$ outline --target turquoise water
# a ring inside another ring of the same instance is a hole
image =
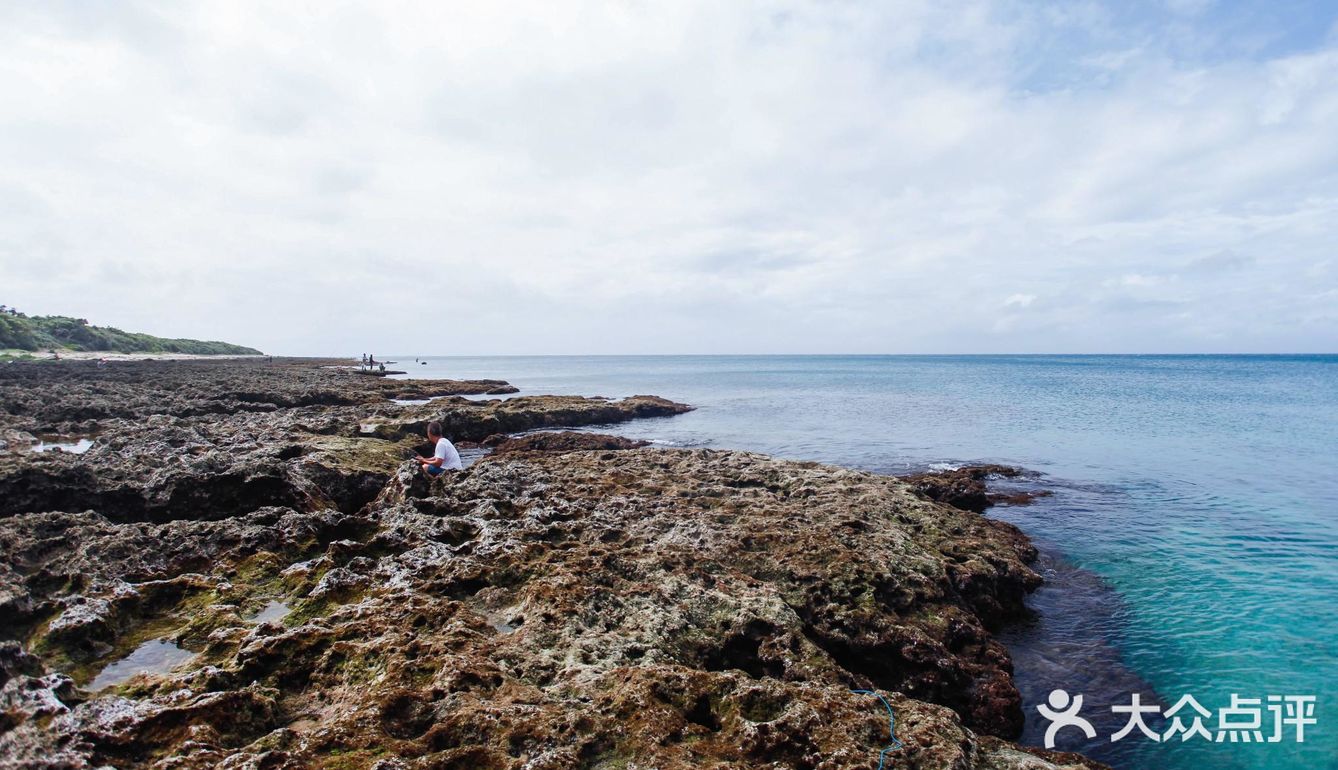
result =
[[[1054,495],[1031,507],[995,508],[990,514],[1019,524],[1047,553],[1042,566],[1052,583],[1033,598],[1038,620],[1007,635],[1030,716],[1026,741],[1038,741],[1045,724],[1033,711],[1054,686],[1085,695],[1083,713],[1101,727],[1095,742],[1075,741],[1077,730],[1062,732],[1060,746],[1078,748],[1122,768],[1338,768],[1338,388],[1338,356],[866,356],[434,358],[418,366],[411,355],[393,357],[416,376],[505,378],[527,393],[570,393],[612,397],[650,392],[699,406],[692,414],[619,426],[618,432],[672,445],[740,448],[891,473],[942,463],[985,461],[1017,464],[1040,472]],[[1232,693],[1263,699],[1270,695],[1315,695],[1319,701],[1301,744],[1290,726],[1282,743],[1152,742],[1134,735],[1110,744],[1110,705],[1128,702],[1132,689],[1167,706],[1188,693],[1213,713],[1209,730]]]

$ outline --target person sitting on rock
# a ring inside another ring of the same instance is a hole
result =
[[[416,458],[424,472],[431,476],[439,475],[446,470],[461,470],[463,466],[460,456],[454,445],[444,437],[441,422],[433,421],[427,425],[427,437],[434,446],[434,454],[431,458],[420,456]]]

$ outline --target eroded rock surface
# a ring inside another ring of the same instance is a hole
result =
[[[629,439],[621,436],[577,431],[562,431],[558,432],[541,432],[512,437],[501,434],[488,437],[482,444],[491,449],[494,455],[515,452],[566,452],[584,450],[616,450],[640,448],[650,445],[650,441]]]
[[[946,504],[960,509],[979,513],[996,504],[1025,505],[1051,493],[1047,490],[1017,490],[1006,492],[995,492],[990,490],[987,483],[990,479],[1015,479],[1026,475],[1026,471],[1017,467],[994,464],[982,464],[944,470],[929,471],[901,477],[919,494],[927,499]]]
[[[890,736],[882,703],[851,689],[877,689],[893,703],[902,748],[889,755],[898,768],[1098,768],[1080,757],[1020,748],[1006,741],[1022,723],[1008,655],[989,632],[1022,612],[1022,597],[1040,581],[1027,565],[1035,551],[1012,526],[924,499],[897,479],[738,452],[593,447],[562,437],[486,457],[466,470],[430,480],[405,461],[416,425],[433,411],[461,430],[674,414],[682,405],[641,396],[619,402],[562,398],[399,406],[380,402],[279,407],[266,413],[99,417],[99,463],[122,473],[86,481],[98,505],[12,509],[0,523],[0,636],[0,749],[0,765],[17,767],[294,768],[875,768]],[[101,669],[151,640],[167,640],[196,655],[178,668],[141,674],[99,693],[85,689]],[[235,476],[188,499],[205,510],[192,516],[164,491],[205,478],[152,462],[158,446],[192,451]],[[23,492],[35,470],[72,469],[71,459],[21,457],[0,467],[8,493]],[[152,502],[166,493],[165,515],[126,516],[112,491]],[[27,500],[59,499],[61,475],[48,473],[49,488]],[[283,479],[288,486],[247,486],[247,478]],[[232,487],[232,503],[208,503]]]
[[[647,395],[615,401],[568,396],[533,396],[510,399],[471,400],[448,394],[515,391],[503,381],[387,381],[308,362],[285,360],[274,363],[251,361],[116,363],[100,369],[92,362],[0,366],[0,429],[18,444],[22,435],[94,436],[92,447],[82,454],[25,452],[26,445],[0,453],[0,516],[26,512],[95,510],[111,519],[125,521],[218,518],[246,513],[269,504],[308,510],[330,507],[352,513],[375,498],[401,462],[415,453],[429,421],[441,421],[451,439],[476,441],[494,434],[542,428],[616,423],[637,418],[678,414],[691,407]],[[398,404],[393,400],[407,393],[434,395],[428,404]]]

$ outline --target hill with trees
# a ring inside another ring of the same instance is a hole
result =
[[[224,342],[158,337],[147,334],[123,331],[116,328],[90,325],[87,320],[61,316],[28,316],[13,309],[0,306],[0,349],[13,349],[31,351],[50,349],[59,350],[128,353],[165,353],[211,355],[261,355],[260,350]]]

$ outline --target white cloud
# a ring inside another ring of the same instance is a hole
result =
[[[1203,13],[1214,5],[1214,0],[1166,0],[1166,6],[1171,12],[1182,15],[1191,16],[1195,16]]]
[[[1237,252],[1230,249],[1223,249],[1213,253],[1191,259],[1184,267],[1186,272],[1210,274],[1229,272],[1248,268],[1254,264],[1255,260],[1249,256]]]
[[[1161,285],[1165,283],[1167,279],[1163,276],[1135,274],[1129,274],[1122,276],[1117,282],[1110,282],[1114,285],[1118,285],[1128,287],[1149,287]]]
[[[993,2],[905,3],[374,4],[314,10],[263,3],[15,6],[0,12],[0,102],[16,106],[0,115],[0,301],[166,334],[233,339],[277,352],[594,352],[1335,349],[1338,327],[1326,303],[1338,277],[1305,273],[1333,256],[1338,204],[1338,49],[1331,47],[1264,60],[1179,61],[1141,33],[1121,35],[1098,5],[1061,15]],[[1103,29],[1102,47],[1035,62],[1038,40]],[[1026,83],[1039,70],[1094,71],[1100,80],[1039,91]],[[1030,312],[1001,326],[982,295]],[[1240,264],[1198,264],[1212,254],[1251,254]]]

